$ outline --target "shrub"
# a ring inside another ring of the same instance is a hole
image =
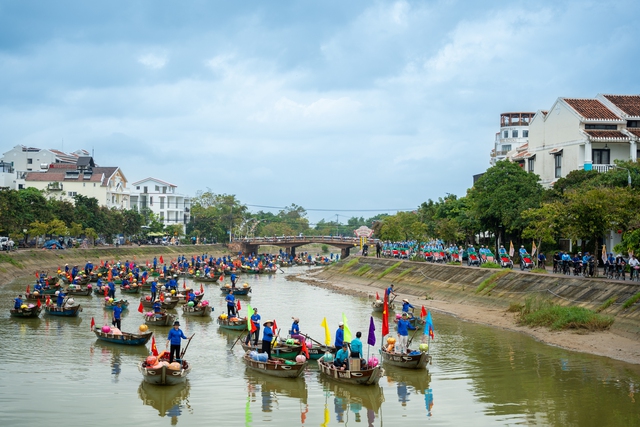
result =
[[[488,292],[496,286],[496,281],[500,278],[510,273],[509,269],[504,271],[500,271],[493,274],[488,278],[481,282],[481,283],[476,289],[475,293],[479,293],[486,289]]]
[[[397,263],[389,267],[377,276],[378,281],[380,279],[381,279],[389,273],[391,272],[401,265],[402,265],[402,262],[397,262]]]
[[[584,329],[592,331],[596,331],[608,329],[614,322],[613,316],[605,316],[598,314],[591,310],[582,307],[570,306],[561,306],[553,303],[545,299],[534,297],[530,297],[525,300],[524,307],[521,309],[519,321],[520,324],[531,326],[543,326],[548,327],[553,330],[572,329]]]
[[[500,269],[501,267],[498,263],[492,262],[486,262],[480,265],[481,268],[494,269]]]

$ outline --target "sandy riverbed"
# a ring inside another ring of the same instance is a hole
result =
[[[545,328],[533,328],[520,326],[515,323],[515,314],[500,310],[435,300],[425,300],[398,292],[397,301],[407,298],[413,306],[419,306],[423,305],[431,311],[454,316],[462,320],[478,323],[527,334],[544,343],[571,350],[603,356],[633,364],[640,364],[640,342],[617,335],[609,331],[593,333],[580,333],[572,331],[550,331]],[[301,275],[288,277],[289,280],[296,280],[320,287],[327,288],[339,293],[375,296],[376,291],[381,292],[382,287],[375,287],[351,282],[334,283],[316,278],[313,272]]]

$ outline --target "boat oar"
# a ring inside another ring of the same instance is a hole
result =
[[[239,336],[230,348],[229,350],[231,351],[240,339],[240,338],[244,337],[244,334],[240,334]]]
[[[317,344],[323,346],[325,346],[325,344],[323,344],[316,340],[305,334],[302,335],[306,338],[307,338]]]
[[[190,343],[191,340],[195,334],[195,333],[190,336],[192,337],[189,337],[187,344],[184,349],[183,349],[181,353],[180,358],[182,360]]]
[[[416,328],[413,334],[412,335],[411,339],[409,340],[407,344],[407,349],[405,350],[408,350],[410,346],[413,339],[414,339],[415,335],[419,329],[420,328]]]

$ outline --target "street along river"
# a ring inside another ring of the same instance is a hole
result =
[[[195,334],[185,357],[193,367],[187,385],[157,388],[144,383],[135,365],[148,354],[148,347],[125,347],[100,343],[89,329],[92,316],[98,325],[110,323],[110,312],[104,311],[99,297],[75,297],[84,307],[78,319],[62,319],[41,314],[40,319],[13,319],[8,316],[13,298],[24,291],[31,277],[0,286],[0,423],[3,427],[60,424],[68,426],[105,425],[119,426],[200,425],[248,426],[277,425],[401,425],[492,425],[611,426],[640,425],[640,367],[605,358],[567,351],[538,343],[527,336],[465,322],[446,316],[434,315],[435,340],[430,347],[434,362],[424,372],[387,367],[378,387],[349,387],[321,377],[313,361],[299,380],[278,379],[247,371],[242,361],[240,344],[229,350],[239,334],[218,329],[215,319],[225,308],[224,297],[215,284],[204,284],[205,296],[215,308],[210,319],[178,317],[186,335]],[[258,308],[263,320],[274,317],[284,336],[291,323],[292,315],[300,318],[301,331],[320,341],[325,339],[321,321],[326,317],[333,335],[344,312],[352,333],[362,330],[365,342],[372,310],[366,298],[339,294],[299,282],[287,281],[282,273],[274,276],[241,276],[240,283],[248,282],[254,290],[249,297],[239,297],[245,314],[247,303]],[[142,322],[136,296],[126,296],[131,305],[123,318],[123,331],[136,331]],[[168,328],[154,327],[158,349],[164,349]],[[374,314],[379,346],[382,319]],[[377,354],[377,349],[365,345],[364,353]],[[302,272],[303,268],[289,268],[287,274]]]

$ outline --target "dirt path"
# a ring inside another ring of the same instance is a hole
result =
[[[501,310],[435,300],[426,301],[409,295],[403,295],[400,291],[397,300],[408,299],[412,305],[419,306],[424,305],[431,311],[454,316],[463,320],[523,333],[531,336],[541,342],[569,350],[603,356],[633,364],[640,364],[640,342],[620,336],[608,331],[594,333],[582,334],[571,331],[550,331],[545,328],[534,328],[519,326],[515,323],[515,318],[514,314]],[[373,295],[385,286],[374,287],[352,282],[333,283],[316,278],[314,272],[305,274],[296,276],[288,276],[289,280],[301,281],[312,285],[330,289],[336,292],[353,295]]]

